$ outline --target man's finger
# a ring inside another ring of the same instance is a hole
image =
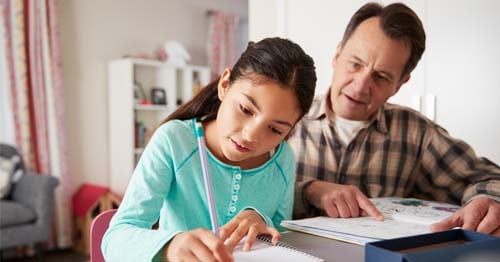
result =
[[[464,215],[462,228],[466,230],[475,231],[476,231],[478,226],[483,219],[485,214],[481,213],[471,212],[463,212]]]
[[[489,208],[488,212],[484,218],[482,220],[477,227],[477,231],[482,233],[489,234],[495,231],[500,225],[500,212],[498,212],[498,210]]]
[[[379,221],[383,221],[384,220],[384,216],[367,197],[361,194],[359,194],[357,195],[357,199],[359,206],[359,208],[365,211],[366,211],[367,214],[371,216],[375,219]]]
[[[328,216],[333,218],[337,218],[339,217],[339,213],[335,204],[335,203],[332,202],[325,205],[325,210]]]
[[[460,227],[462,226],[462,222],[461,217],[459,213],[456,213],[451,216],[439,222],[430,225],[430,229],[432,232],[436,232],[443,231],[451,229],[455,227]]]
[[[348,218],[351,217],[350,209],[349,208],[344,198],[340,198],[342,199],[337,199],[335,202],[335,204],[339,213],[340,217],[344,218]]]
[[[357,201],[355,193],[347,193],[345,196],[345,201],[349,211],[351,217],[359,217],[360,215],[359,208],[359,204]]]
[[[491,235],[493,235],[499,237],[500,237],[500,225],[496,230],[491,233]]]

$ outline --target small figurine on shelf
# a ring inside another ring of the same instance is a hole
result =
[[[164,46],[162,45],[163,46],[159,46],[154,52],[154,56],[156,59],[164,62],[167,61],[168,57],[167,53]]]
[[[142,86],[138,81],[134,81],[134,102],[135,104],[144,105],[150,105],[151,103],[147,98],[146,94]]]
[[[192,58],[186,49],[180,42],[176,41],[168,41],[163,45],[166,55],[166,63],[170,64],[174,66],[182,67],[186,66],[187,62]]]

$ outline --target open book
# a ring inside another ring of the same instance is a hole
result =
[[[356,244],[363,245],[368,242],[428,233],[430,233],[429,225],[447,218],[460,208],[460,206],[421,200],[410,198],[387,197],[383,198],[374,198],[370,199],[374,204],[384,215],[384,221],[377,221],[371,217],[342,218],[319,217],[297,220],[288,220],[282,221],[281,226],[293,230],[312,234],[344,241]]]
[[[257,237],[257,239],[252,246],[251,250],[246,252],[242,250],[244,242],[242,240],[235,250],[233,254],[235,262],[256,261],[267,261],[271,262],[290,261],[301,261],[308,262],[306,261],[316,262],[325,261],[322,259],[317,257],[299,250],[292,246],[282,242],[278,242],[274,247],[271,243],[271,237],[262,235]]]

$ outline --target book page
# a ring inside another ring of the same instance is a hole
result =
[[[375,205],[383,214],[385,218],[384,221],[377,221],[371,217],[342,218],[319,217],[297,220],[291,220],[283,221],[281,225],[289,229],[331,238],[362,245],[368,242],[379,240],[403,237],[421,234],[430,233],[429,225],[447,218],[457,210],[459,206],[419,200],[418,199],[390,197],[388,198],[375,198],[371,200]]]
[[[324,260],[303,252],[292,248],[293,247],[280,246],[278,245],[274,246],[264,241],[257,239],[254,243],[250,251],[243,251],[243,247],[244,241],[240,242],[236,247],[233,253],[234,261],[239,262],[252,261],[267,261],[271,262],[288,261],[324,261]]]
[[[440,203],[431,201],[427,201],[411,198],[389,197],[383,198],[374,198],[370,199],[378,209],[382,212],[385,217],[389,217],[399,221],[404,221],[412,223],[416,223],[425,225],[429,225],[441,221],[445,219],[458,210],[460,206],[444,203]]]

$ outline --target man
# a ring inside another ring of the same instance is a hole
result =
[[[383,7],[378,4],[370,3],[360,8],[351,19],[333,58],[334,73],[328,95],[316,100],[308,115],[297,126],[295,132],[289,141],[295,151],[298,163],[294,217],[297,218],[325,213],[332,217],[354,217],[370,215],[379,220],[383,219],[381,214],[368,199],[368,197],[398,196],[411,197],[460,204],[464,206],[446,220],[432,225],[431,230],[437,231],[460,227],[485,233],[500,236],[500,168],[486,159],[477,157],[471,147],[462,141],[451,137],[445,130],[422,115],[408,108],[386,103],[410,78],[410,74],[417,64],[425,48],[425,33],[421,22],[414,12],[406,6],[398,3]]]

